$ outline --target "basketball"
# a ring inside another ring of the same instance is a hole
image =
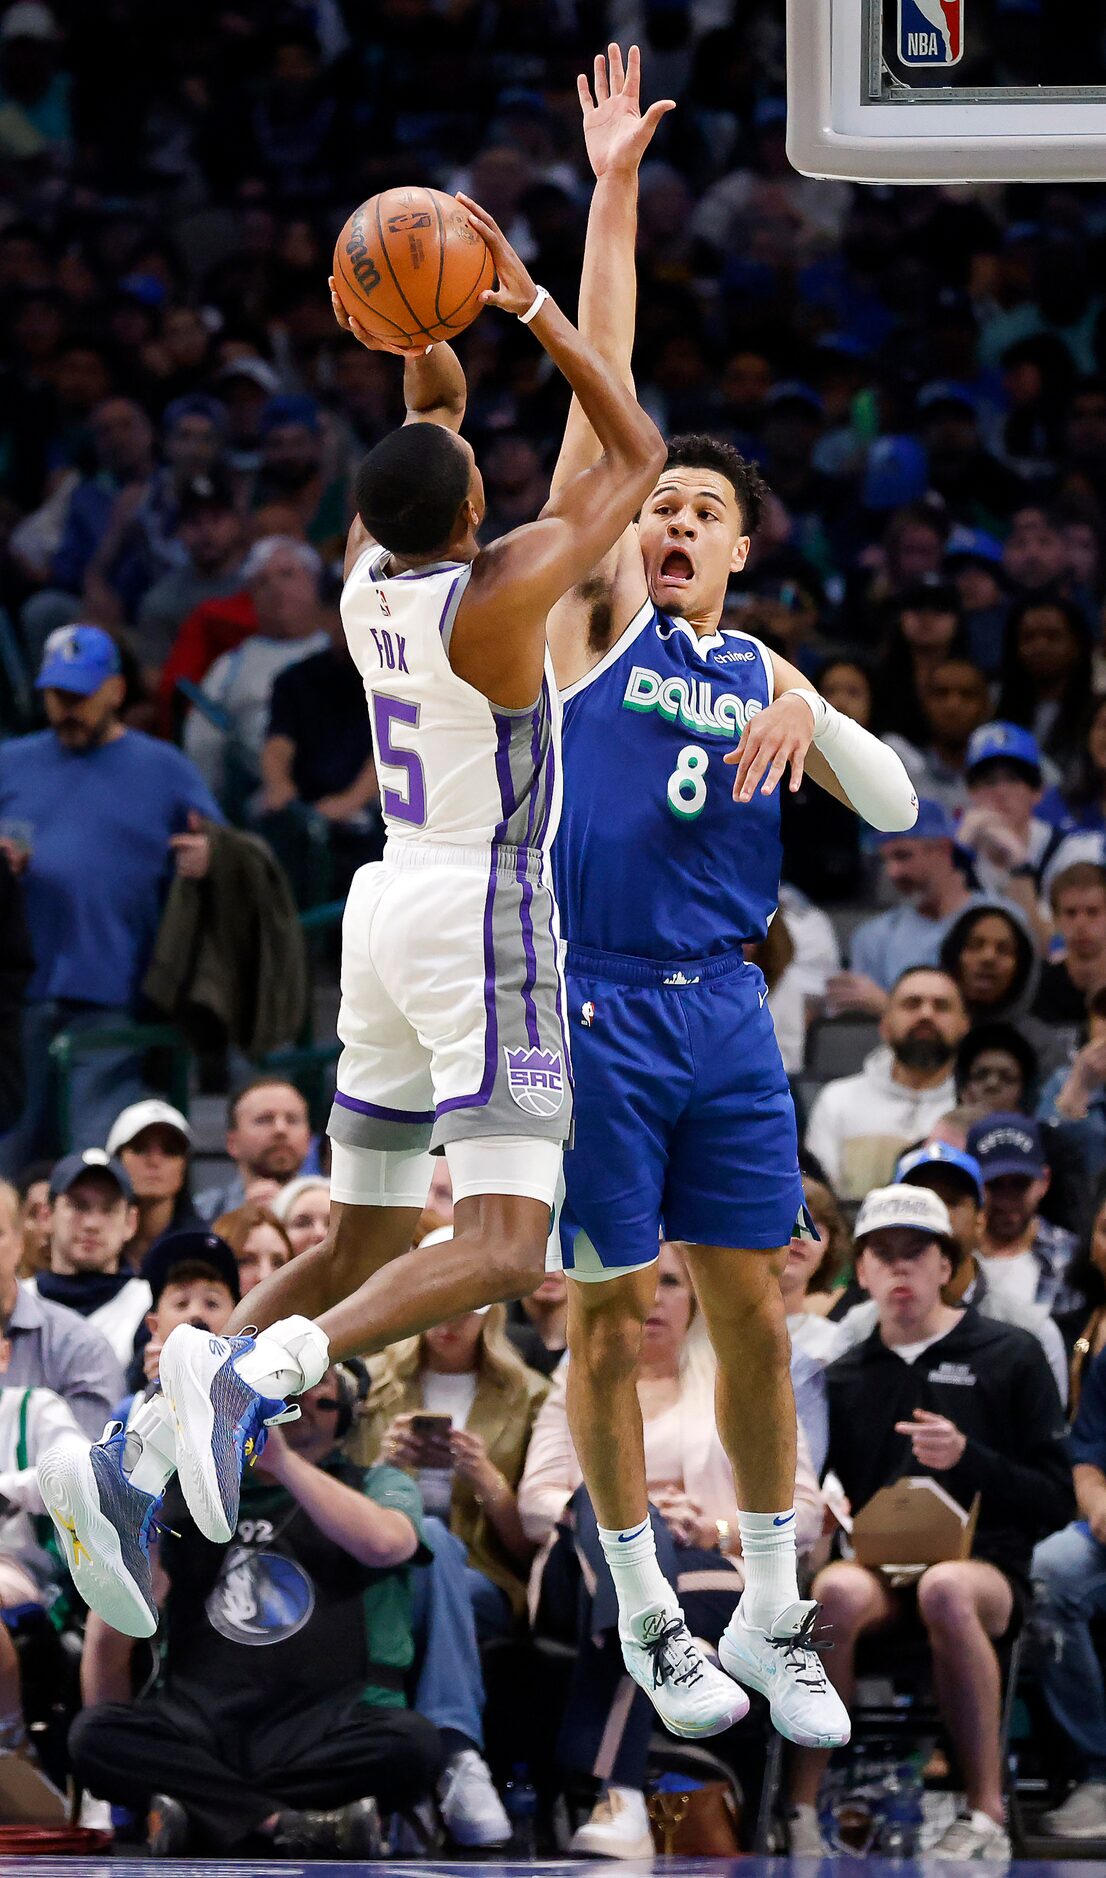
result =
[[[369,199],[354,211],[342,230],[334,252],[334,271],[339,297],[348,312],[375,338],[403,348],[452,338],[467,328],[482,310],[481,292],[496,284],[492,255],[455,198],[435,189],[415,186],[391,188]]]

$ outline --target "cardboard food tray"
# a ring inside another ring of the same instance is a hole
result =
[[[851,1538],[857,1562],[892,1574],[901,1583],[939,1562],[971,1557],[979,1506],[978,1493],[967,1511],[931,1476],[906,1477],[880,1490],[853,1518]]]

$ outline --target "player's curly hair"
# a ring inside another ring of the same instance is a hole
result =
[[[758,467],[743,457],[736,447],[704,433],[685,433],[670,439],[667,448],[666,468],[685,467],[707,468],[721,475],[731,482],[738,500],[746,532],[753,536],[759,524],[769,489]]]
[[[358,512],[368,533],[386,549],[405,556],[431,555],[448,544],[470,485],[470,465],[454,434],[437,423],[409,424],[386,435],[363,459],[357,471],[355,493]]]

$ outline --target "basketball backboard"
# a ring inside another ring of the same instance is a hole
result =
[[[876,182],[1106,180],[1106,44],[1100,0],[787,0],[788,153],[793,166],[804,174]]]

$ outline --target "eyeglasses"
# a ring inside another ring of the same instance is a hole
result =
[[[339,1398],[331,1396],[313,1397],[313,1407],[330,1412],[339,1412],[343,1405]]]

